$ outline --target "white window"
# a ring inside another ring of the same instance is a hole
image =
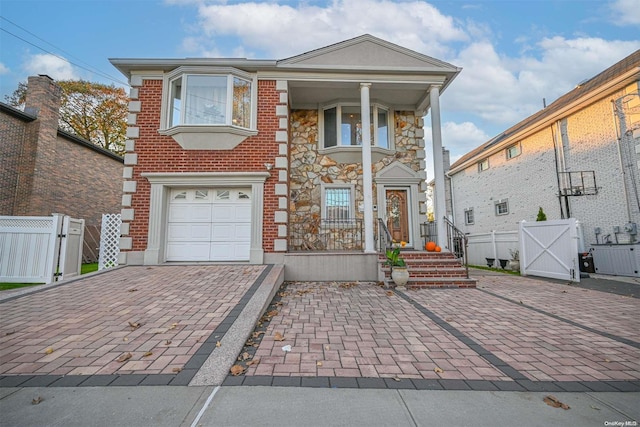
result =
[[[508,200],[499,200],[495,202],[495,214],[498,215],[505,215],[509,213],[508,206]]]
[[[170,81],[169,87],[170,89],[168,115],[168,127],[172,127],[184,125],[211,125],[234,126],[247,129],[252,128],[251,122],[252,94],[252,81],[230,74],[217,75],[207,74],[183,74]]]
[[[464,210],[465,219],[465,223],[466,225],[470,225],[474,224],[474,212],[472,208],[470,208]]]
[[[346,221],[354,218],[354,208],[353,187],[349,186],[327,186],[323,187],[322,214],[322,219],[333,221]]]
[[[506,157],[507,159],[511,159],[520,155],[521,153],[521,147],[519,143],[517,143],[506,148]]]
[[[338,105],[327,106],[320,109],[321,121],[323,125],[321,128],[322,133],[321,140],[323,148],[327,148],[339,146],[355,146],[362,145],[362,130],[361,109],[359,105],[355,104],[336,104]],[[372,145],[378,147],[388,149],[392,148],[390,142],[391,138],[390,131],[393,127],[390,123],[390,113],[389,109],[381,105],[373,104],[371,107],[371,113],[370,118]]]
[[[480,172],[489,169],[489,159],[487,158],[484,159],[478,162],[478,171]]]

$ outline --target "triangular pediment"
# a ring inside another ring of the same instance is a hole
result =
[[[386,167],[380,170],[376,175],[375,180],[376,182],[391,181],[398,181],[396,182],[405,181],[410,181],[421,180],[420,174],[397,160]]]
[[[286,59],[278,61],[278,67],[290,68],[325,69],[354,69],[386,71],[400,71],[405,70],[429,72],[455,73],[459,71],[455,66],[386,41],[367,34],[355,38],[299,55]]]

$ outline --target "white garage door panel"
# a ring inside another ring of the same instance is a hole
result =
[[[210,246],[208,242],[189,242],[179,243],[170,242],[167,246],[167,259],[174,261],[209,261]]]
[[[184,190],[174,190],[170,202],[167,229],[167,261],[245,261],[250,259],[251,225],[251,200],[245,197],[251,194],[251,189],[188,189]]]
[[[201,224],[197,223],[193,224],[187,223],[177,223],[175,224],[169,224],[168,233],[168,240],[177,242],[186,241],[203,241],[208,242],[211,231],[211,225],[207,223]]]
[[[169,222],[211,222],[211,205],[195,204],[182,204],[171,206],[169,213]]]
[[[238,222],[251,222],[251,207],[249,206],[237,206],[235,209],[235,217]]]
[[[245,242],[250,242],[251,228],[251,224],[247,223],[248,224],[236,224],[235,227],[235,235],[238,240],[247,241]]]

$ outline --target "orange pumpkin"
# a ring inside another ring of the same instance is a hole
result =
[[[441,247],[437,246],[435,248],[435,252],[441,252]]]
[[[435,251],[436,247],[436,243],[434,242],[429,242],[425,244],[425,249],[430,252]]]

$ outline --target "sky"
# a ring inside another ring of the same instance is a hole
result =
[[[0,5],[0,101],[30,75],[47,74],[55,79],[82,79],[121,86],[127,85],[126,79],[109,63],[108,58],[239,57],[257,59],[283,59],[367,33],[462,68],[462,72],[441,96],[443,145],[450,150],[452,161],[542,108],[544,99],[549,104],[584,80],[592,77],[640,48],[640,0],[434,0],[430,1],[412,0],[273,0],[257,1],[227,0],[1,0]],[[425,138],[430,145],[430,119],[425,120]],[[431,179],[430,152],[428,148],[428,175]]]

